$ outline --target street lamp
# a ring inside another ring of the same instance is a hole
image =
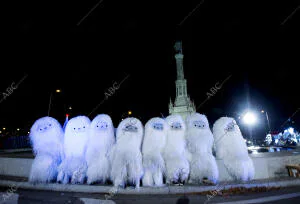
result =
[[[51,91],[49,100],[48,113],[48,117],[50,114],[50,112],[52,100],[52,93]],[[55,92],[57,93],[61,93],[61,90],[60,89],[56,89]]]
[[[243,122],[248,125],[251,126],[255,124],[257,120],[256,115],[252,112],[249,111],[248,113],[247,111],[243,117]]]
[[[252,142],[252,144],[254,144],[252,134],[252,126],[256,124],[257,120],[256,114],[255,113],[251,111],[247,111],[242,117],[242,119],[243,123],[247,125],[249,130],[250,135],[250,139]]]
[[[265,114],[268,125],[269,133],[271,133],[271,130],[269,118],[267,111],[261,110],[262,115],[264,112]]]

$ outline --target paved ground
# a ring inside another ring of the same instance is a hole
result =
[[[154,204],[170,203],[174,204],[219,203],[260,203],[273,203],[277,204],[282,203],[300,203],[300,186],[298,187],[285,188],[266,192],[260,192],[222,196],[211,196],[208,203],[208,195],[193,194],[163,195],[127,195],[101,194],[79,193],[60,192],[44,191],[38,191],[18,189],[8,196],[9,188],[0,188],[0,203],[36,204],[47,203],[51,204],[62,203],[95,203],[99,203],[136,204],[140,203],[151,204],[156,203]],[[5,197],[5,203],[3,201]]]
[[[33,153],[31,149],[22,149],[18,150],[14,150],[16,151],[10,150],[4,150],[0,151],[0,157],[15,158],[34,158],[34,157]]]

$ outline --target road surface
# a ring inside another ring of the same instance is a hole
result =
[[[129,195],[99,194],[77,193],[63,192],[41,191],[17,189],[0,188],[0,203],[21,204],[41,204],[43,203],[56,204],[60,203],[65,204],[73,203],[102,204],[137,204],[141,203],[150,204],[161,204],[165,203],[178,204],[221,203],[225,203],[229,204],[234,203],[271,203],[275,204],[288,203],[300,203],[300,186],[298,187],[293,187],[274,190],[267,192],[260,192],[231,195],[225,197],[221,196],[202,195],[198,194],[178,195]]]

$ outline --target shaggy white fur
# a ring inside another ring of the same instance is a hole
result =
[[[91,123],[89,133],[88,143],[86,153],[85,155],[88,167],[87,172],[87,184],[91,184],[98,181],[104,183],[109,179],[110,175],[111,164],[109,155],[113,145],[115,144],[114,127],[111,118],[105,114],[101,114],[96,116]]]
[[[204,177],[214,183],[217,182],[219,175],[218,167],[217,166],[216,161],[212,153],[213,144],[214,140],[213,135],[209,127],[208,121],[205,115],[202,115],[198,113],[193,113],[186,118],[187,129],[186,137],[187,141],[187,149],[191,155],[190,162],[190,176],[189,183],[201,183]]]
[[[180,115],[171,115],[166,118],[167,125],[168,123],[169,129],[167,135],[167,139],[163,154],[166,166],[166,184],[177,183],[183,183],[187,181],[189,173],[189,163],[186,156],[186,152],[185,131],[186,127],[184,121]]]
[[[119,186],[124,187],[126,183],[135,185],[136,188],[139,188],[140,184],[140,180],[143,175],[143,170],[141,149],[141,145],[143,137],[143,125],[138,119],[134,118],[125,118],[119,125],[117,129],[116,139],[116,143],[113,149],[112,154],[112,165],[111,178],[114,184],[114,186],[119,187]]]
[[[246,181],[250,180],[254,178],[254,174],[255,172],[253,163],[250,157],[249,158],[247,147],[245,143],[244,139],[238,126],[233,118],[226,117],[222,117],[216,121],[213,127],[213,132],[215,139],[216,157],[223,159],[225,167],[226,167],[228,172],[234,179],[239,180]]]
[[[73,118],[67,123],[65,131],[64,142],[64,151],[65,157],[62,163],[59,167],[59,173],[57,179],[57,181],[65,184],[70,182],[70,179],[72,184],[78,183],[83,184],[86,176],[87,164],[85,158],[85,154],[87,145],[89,128],[90,124],[90,119],[85,116],[78,116]]]
[[[57,173],[57,168],[60,163],[63,156],[63,151],[62,147],[63,139],[63,130],[61,126],[57,120],[51,117],[44,117],[39,119],[35,122],[31,128],[29,137],[30,138],[35,156],[36,156],[33,162],[29,178],[29,181],[35,183],[39,182],[44,183],[52,181],[56,179]]]
[[[145,128],[145,134],[142,147],[143,161],[144,170],[145,172],[142,180],[143,182],[143,186],[163,186],[163,175],[165,171],[165,163],[162,154],[163,148],[165,147],[166,141],[167,132],[169,127],[168,126],[164,119],[156,117],[151,119],[146,123]]]

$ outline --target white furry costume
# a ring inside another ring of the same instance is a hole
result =
[[[189,163],[186,157],[186,152],[185,129],[186,129],[184,121],[180,115],[171,115],[166,118],[166,121],[169,126],[169,129],[167,135],[167,139],[163,154],[166,166],[166,183],[170,184],[173,183],[183,183],[187,181],[189,173]]]
[[[145,172],[142,180],[143,182],[143,186],[152,186],[154,185],[159,186],[163,186],[163,176],[165,169],[165,164],[162,155],[163,148],[165,147],[168,128],[167,122],[161,118],[152,118],[146,123],[145,128],[145,134],[142,147],[143,161],[144,170]]]
[[[29,181],[34,183],[39,182],[45,183],[51,181],[56,180],[57,174],[57,168],[61,161],[63,154],[62,148],[63,140],[63,130],[61,126],[57,120],[51,117],[44,117],[39,119],[35,122],[31,128],[29,136],[32,144],[35,157],[34,161],[33,161],[29,178]]]
[[[140,184],[140,180],[143,174],[142,158],[141,149],[141,145],[143,137],[143,128],[142,124],[138,119],[134,118],[127,118],[122,121],[117,128],[116,141],[112,154],[112,165],[111,178],[114,184],[117,188],[119,186],[124,187],[126,183],[133,184],[139,189]]]
[[[247,147],[245,143],[244,139],[238,126],[233,118],[222,117],[216,121],[213,127],[213,132],[215,139],[216,154],[217,158],[223,159],[225,167],[226,167],[228,172],[234,179],[239,180],[245,181],[250,180],[254,178],[254,172],[255,174],[253,163],[250,157],[249,158]]]
[[[74,118],[73,118],[67,123],[65,131],[64,142],[64,150],[65,158],[62,163],[59,167],[59,173],[57,178],[58,182],[61,182],[65,184],[70,182],[70,178],[72,184],[78,183],[82,184],[85,178],[87,169],[87,164],[85,159],[85,155],[88,138],[88,134],[90,123],[89,117],[83,116],[79,116]]]
[[[202,115],[198,113],[193,113],[186,118],[187,127],[186,139],[187,141],[187,149],[191,155],[190,162],[190,176],[189,183],[201,183],[204,177],[214,183],[218,182],[217,181],[219,176],[218,168],[215,159],[212,153],[213,144],[214,140],[213,135],[209,127],[208,121],[205,115]]]
[[[89,133],[87,149],[85,155],[88,167],[87,174],[87,183],[90,184],[94,182],[100,181],[101,183],[105,183],[110,176],[111,165],[110,162],[109,155],[113,145],[115,143],[114,128],[111,118],[107,114],[102,114],[95,117],[91,123]]]

